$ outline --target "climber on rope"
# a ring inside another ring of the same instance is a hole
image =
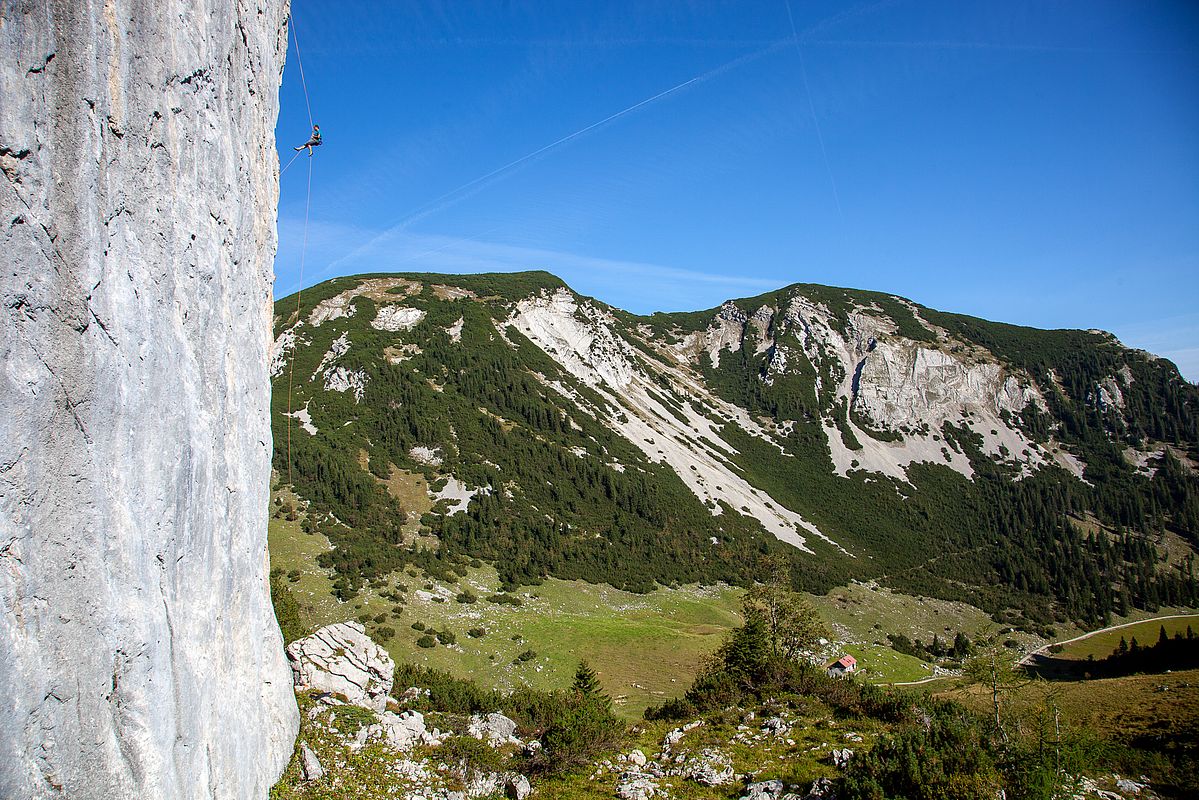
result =
[[[322,142],[319,125],[314,125],[312,133],[308,141],[302,145],[294,148],[294,150],[298,152],[306,148],[307,148],[309,157],[312,157],[312,147],[321,146]]]

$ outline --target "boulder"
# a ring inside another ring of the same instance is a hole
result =
[[[466,770],[464,793],[468,798],[494,798],[506,788],[506,776],[500,773],[492,772],[473,772]]]
[[[1139,794],[1147,785],[1125,778],[1121,778],[1116,781],[1117,789],[1121,792],[1134,795]]]
[[[528,778],[523,775],[517,774],[509,776],[505,785],[505,796],[511,800],[526,800],[532,793],[532,788]]]
[[[832,764],[838,768],[844,768],[848,764],[854,753],[853,749],[846,748],[842,749],[834,749],[831,754]]]
[[[385,650],[371,640],[359,622],[345,622],[324,627],[307,637],[292,642],[286,649],[291,665],[296,689],[314,689],[343,695],[350,703],[384,711],[392,684],[395,664]]]
[[[767,720],[763,725],[764,730],[776,736],[783,736],[789,731],[791,726],[787,724],[785,720],[780,717],[774,717]]]
[[[324,770],[319,760],[314,751],[310,748],[306,742],[300,742],[301,767],[302,779],[305,781],[315,781],[321,779],[324,774]]]
[[[784,790],[784,783],[780,780],[769,780],[748,785],[745,793],[740,800],[780,800]]]
[[[701,754],[687,763],[683,771],[684,775],[690,779],[704,786],[712,787],[730,784],[736,779],[731,762],[722,752],[711,750],[704,750]]]
[[[384,712],[380,717],[380,727],[389,745],[393,748],[400,751],[406,751],[417,745],[433,745],[439,743],[439,738],[434,732],[430,732],[425,725],[423,715],[415,711],[406,711],[399,714]]]
[[[475,715],[471,718],[467,731],[469,735],[486,741],[494,746],[507,743],[522,744],[515,736],[516,724],[513,720],[500,713],[493,713],[483,715]]]
[[[835,785],[833,781],[827,777],[823,777],[817,779],[812,783],[803,799],[804,800],[836,800]]]
[[[658,795],[658,785],[652,776],[645,773],[631,771],[621,774],[616,790],[616,796],[622,800],[648,800]]]
[[[627,758],[629,763],[636,767],[644,767],[647,762],[647,759],[644,753],[639,749],[635,749],[629,753]]]

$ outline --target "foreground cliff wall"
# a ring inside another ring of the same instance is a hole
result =
[[[298,720],[280,635],[268,600],[266,537],[270,451],[268,361],[278,168],[272,140],[286,39],[284,0],[0,0],[0,526],[0,797],[262,798],[289,758]]]

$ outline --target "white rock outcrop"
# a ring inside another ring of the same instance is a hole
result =
[[[298,716],[280,635],[269,600],[266,540],[271,449],[268,376],[278,175],[274,143],[278,88],[286,49],[286,0],[154,0],[7,0],[0,5],[0,315],[0,798],[264,798],[292,754]]]
[[[326,626],[307,637],[292,642],[287,648],[296,689],[310,689],[344,695],[348,702],[381,711],[385,710],[394,677],[395,663],[384,649],[371,640],[360,623],[354,621]]]
[[[515,721],[500,713],[494,712],[484,715],[473,715],[469,723],[467,733],[474,738],[483,740],[494,746],[508,744],[523,745],[522,741],[515,736],[517,725]]]
[[[665,348],[692,363],[703,360],[717,365],[721,351],[753,346],[754,354],[767,354],[763,382],[770,386],[781,376],[794,374],[809,366],[818,372],[812,381],[813,400],[819,399],[827,408],[823,424],[835,470],[843,475],[854,469],[874,471],[906,481],[907,466],[919,462],[942,463],[971,478],[974,472],[964,451],[946,442],[943,429],[947,423],[970,429],[982,438],[982,450],[997,459],[1021,464],[1026,471],[1062,459],[1031,440],[1013,420],[1029,406],[1046,411],[1045,399],[1029,377],[1004,366],[990,352],[957,340],[921,319],[917,308],[899,298],[893,299],[911,310],[917,323],[927,330],[923,341],[900,336],[897,323],[879,307],[855,305],[841,319],[826,306],[798,293],[779,309],[764,305],[749,313],[732,302],[724,303],[707,328]],[[1096,390],[1097,404],[1110,404],[1119,390],[1114,377]],[[858,446],[853,450],[843,442],[842,428],[850,431]]]
[[[390,332],[396,332],[413,328],[426,317],[426,312],[419,309],[391,305],[381,307],[377,310],[375,318],[371,321],[371,326],[379,330]]]
[[[417,745],[437,745],[440,740],[439,734],[428,730],[425,724],[423,715],[419,712],[409,710],[401,713],[385,712],[380,716],[380,728],[389,746],[400,751],[406,751]]]

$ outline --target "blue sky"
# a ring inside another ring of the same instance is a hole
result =
[[[631,311],[694,310],[798,281],[890,291],[940,309],[1039,327],[1101,328],[1176,362],[1191,381],[1199,377],[1199,5],[1189,1],[1068,2],[884,0],[873,2],[584,2],[292,2],[311,110],[327,141],[310,162],[302,155],[282,174],[276,296],[304,287],[341,274],[371,271],[467,272],[548,269],[579,291]],[[309,116],[293,40],[283,78],[278,134],[282,167],[308,134]],[[302,247],[308,179],[311,185],[307,248]]]

